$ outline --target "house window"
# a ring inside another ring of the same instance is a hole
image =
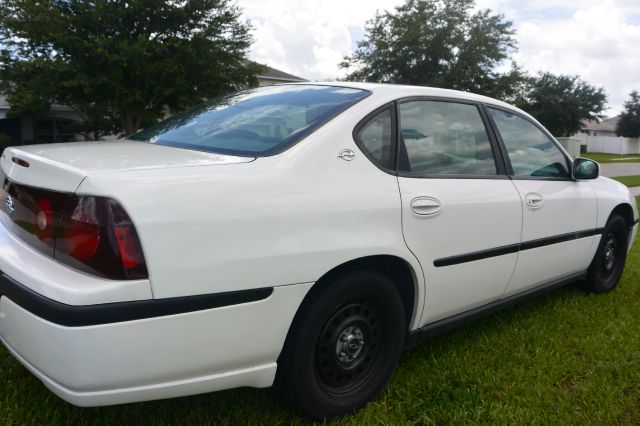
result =
[[[69,120],[53,119],[39,119],[34,122],[34,142],[38,143],[61,142],[68,142],[73,140],[74,133],[72,127],[73,122]]]

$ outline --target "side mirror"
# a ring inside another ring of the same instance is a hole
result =
[[[589,180],[596,179],[599,175],[599,170],[600,168],[598,163],[592,160],[584,158],[578,157],[574,159],[572,167],[572,176],[574,180]]]

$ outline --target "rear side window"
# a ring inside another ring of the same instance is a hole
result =
[[[377,114],[362,126],[356,135],[356,139],[359,143],[361,147],[379,167],[386,168],[391,168],[392,148],[392,120],[391,109],[385,109]]]
[[[162,145],[242,156],[266,156],[276,154],[295,144],[335,116],[370,94],[368,91],[336,86],[285,85],[252,89],[209,101],[196,108],[176,115],[129,137],[129,139],[145,141]]]
[[[439,101],[411,101],[399,104],[400,147],[399,162],[401,171],[427,175],[497,175],[497,170],[490,141],[478,108],[473,105]]]
[[[528,120],[506,111],[489,108],[489,112],[495,123],[506,148],[513,171],[515,177],[537,177],[568,178],[570,174],[567,160],[560,150],[544,132]]]

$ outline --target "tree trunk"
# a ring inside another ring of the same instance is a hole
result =
[[[134,133],[138,130],[140,119],[139,114],[136,114],[136,108],[130,105],[128,105],[122,109],[120,118],[121,124],[121,130],[126,136],[130,135]]]

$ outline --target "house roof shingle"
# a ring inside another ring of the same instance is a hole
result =
[[[598,131],[604,131],[615,132],[616,128],[617,120],[618,117],[612,117],[614,118],[607,119],[601,122],[598,122],[594,120],[586,120],[582,122],[587,130]]]
[[[259,73],[256,77],[260,78],[277,80],[290,81],[308,81],[302,78],[285,72],[268,66],[263,66],[265,67],[264,71]]]

